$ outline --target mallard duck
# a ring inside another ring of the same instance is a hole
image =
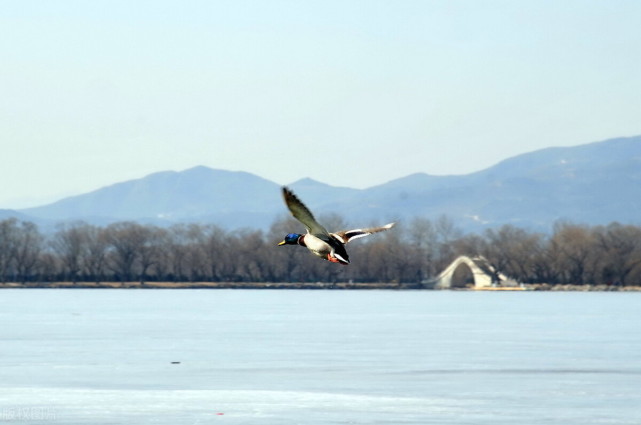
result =
[[[346,251],[345,246],[349,241],[375,233],[387,230],[393,227],[395,223],[391,223],[378,227],[340,231],[338,232],[330,233],[321,225],[316,220],[313,215],[309,210],[298,198],[293,192],[286,187],[282,187],[282,191],[285,202],[292,215],[304,225],[307,230],[306,234],[289,233],[284,237],[286,238],[277,245],[300,245],[306,247],[314,254],[328,261],[345,265],[350,263],[348,255]]]

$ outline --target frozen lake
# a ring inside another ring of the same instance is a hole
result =
[[[46,424],[405,424],[546,425],[641,424],[641,293],[603,293],[395,291],[224,290],[66,290],[18,289],[0,291],[0,423]]]

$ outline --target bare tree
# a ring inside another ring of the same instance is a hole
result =
[[[149,277],[149,274],[153,266],[155,266],[160,260],[162,251],[160,246],[165,239],[166,231],[158,227],[146,226],[135,230],[138,241],[139,247],[138,246],[139,278],[142,285]]]
[[[18,280],[22,283],[24,283],[32,278],[37,268],[39,258],[43,248],[43,243],[44,239],[38,230],[37,226],[33,223],[29,222],[21,222],[17,234],[15,250],[15,263]]]
[[[559,264],[565,272],[561,275],[564,276],[565,283],[578,284],[583,284],[590,280],[593,276],[591,267],[594,263],[594,255],[595,239],[593,234],[587,226],[578,225],[562,222],[555,225],[555,230],[552,240],[557,246],[559,251]]]
[[[159,245],[157,254],[158,256],[158,261],[155,266],[157,275],[164,280],[178,281],[191,280],[192,276],[187,269],[188,267],[190,236],[190,231],[188,226],[181,224],[177,224],[170,227],[162,236],[162,241],[158,240]]]
[[[439,245],[438,254],[436,260],[436,269],[441,270],[454,260],[457,254],[454,249],[453,242],[462,236],[462,232],[456,227],[454,223],[449,217],[442,214],[434,223],[436,233],[438,237]]]
[[[641,270],[641,228],[629,225],[625,226],[618,223],[613,223],[606,227],[599,227],[595,229],[595,235],[600,250],[601,276],[605,283],[617,283],[623,285],[628,284],[630,277],[636,271]]]
[[[140,269],[139,260],[144,247],[148,240],[149,230],[138,223],[130,222],[121,222],[112,224],[107,227],[107,238],[110,250],[110,266],[118,279],[122,282],[132,281],[134,277],[140,275],[139,271]]]
[[[437,273],[435,267],[435,262],[438,255],[438,237],[436,229],[434,225],[429,219],[421,217],[416,217],[410,223],[409,228],[411,229],[406,238],[411,245],[411,249],[409,253],[413,258],[412,262],[415,266],[415,271],[410,273],[417,282],[421,282]],[[401,233],[404,230],[401,222],[399,225]]]
[[[510,225],[504,225],[497,229],[490,229],[486,231],[485,235],[487,242],[482,253],[497,270],[521,281],[529,281],[534,274],[535,267],[534,254],[540,245],[542,235],[534,233],[529,233],[523,229]]]
[[[196,243],[196,252],[193,253],[192,259],[198,259],[200,263],[199,266],[203,271],[206,279],[210,281],[218,281],[231,279],[234,273],[234,266],[231,260],[234,254],[230,252],[229,239],[226,232],[221,228],[214,225],[201,227],[201,233],[195,237]]]
[[[86,251],[84,255],[84,271],[85,275],[97,283],[103,280],[106,272],[108,240],[106,229],[94,226],[88,225],[84,229],[86,234],[85,239],[86,244],[85,247]]]
[[[14,217],[6,220],[0,221],[0,282],[4,283],[9,280],[15,258],[17,246],[18,222]]]
[[[86,253],[87,234],[86,230],[87,224],[83,222],[59,225],[58,230],[53,236],[51,244],[62,264],[63,268],[63,279],[70,281],[75,284],[84,265],[84,256]]]

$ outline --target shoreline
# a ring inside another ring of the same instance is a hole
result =
[[[0,289],[18,288],[49,289],[308,289],[324,290],[339,289],[421,289],[421,285],[413,284],[383,283],[356,283],[342,282],[332,283],[318,282],[314,283],[304,282],[207,282],[138,282],[79,282],[75,283],[69,282],[31,282],[23,284],[14,282],[6,283],[0,283]]]
[[[0,284],[0,289],[103,289],[292,289],[315,290],[374,290],[378,289],[389,290],[434,290],[418,284],[386,282],[372,283],[358,283],[342,282],[332,283],[318,282],[314,283],[304,282],[280,282],[276,283],[254,282],[121,282],[33,282],[23,283],[9,282]],[[524,284],[519,287],[457,288],[448,289],[459,291],[516,292],[539,291],[570,292],[641,292],[641,286],[585,285],[576,285],[560,284],[556,285],[544,284]]]

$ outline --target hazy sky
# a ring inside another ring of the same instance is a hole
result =
[[[164,170],[181,170],[198,165],[250,172],[284,185],[307,176],[334,185],[365,188],[416,172],[435,174],[463,174],[486,168],[505,158],[550,146],[571,146],[615,137],[641,134],[641,0],[395,1],[212,1],[58,1],[0,0],[0,207],[18,209]]]

